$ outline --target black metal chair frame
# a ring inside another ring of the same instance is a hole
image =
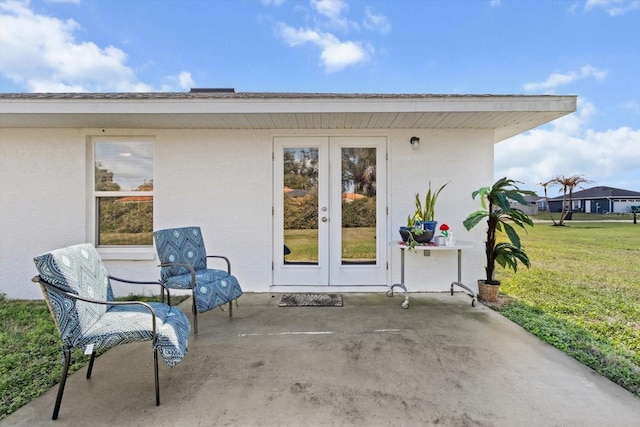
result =
[[[39,283],[43,288],[63,295],[68,298],[95,304],[114,306],[119,305],[139,305],[144,307],[149,311],[152,316],[152,341],[154,368],[156,406],[160,406],[159,378],[158,369],[158,351],[156,347],[157,340],[156,325],[156,314],[153,308],[147,303],[139,301],[106,301],[91,299],[67,292],[52,284],[45,281],[38,275],[31,279],[35,283]],[[71,361],[71,354],[74,348],[63,343],[63,348],[64,364],[53,413],[52,420],[56,420],[58,417],[65,386],[69,368]],[[123,279],[112,276],[107,276],[112,280],[124,283],[147,285],[152,284],[161,286],[162,301],[164,301],[164,291],[167,292],[168,299],[170,302],[170,296],[169,291],[166,286],[158,281],[135,281]],[[86,378],[90,379],[96,354],[96,351],[92,351],[87,370]],[[59,331],[61,331],[47,295],[46,301]]]

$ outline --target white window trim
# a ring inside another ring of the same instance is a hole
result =
[[[126,136],[101,136],[87,136],[87,175],[89,183],[87,187],[87,208],[86,235],[96,248],[102,259],[106,261],[143,261],[156,260],[156,253],[153,245],[143,246],[98,246],[97,213],[97,198],[100,197],[119,196],[118,197],[135,195],[136,196],[154,196],[154,192],[95,192],[95,159],[94,152],[95,142],[124,142],[133,140],[143,142],[149,142],[153,143],[154,160],[154,182],[155,180],[155,137],[134,135]]]

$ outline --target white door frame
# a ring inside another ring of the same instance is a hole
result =
[[[363,291],[387,287],[388,266],[387,223],[387,136],[321,136],[282,136],[273,139],[273,260],[272,290],[307,291],[322,290]],[[302,148],[313,147],[318,149],[319,165],[318,211],[319,255],[317,265],[292,265],[284,263],[282,252],[284,246],[282,189],[283,183],[283,152],[285,148]],[[358,265],[343,265],[341,253],[341,238],[342,234],[341,217],[341,147],[375,147],[377,156],[376,196],[377,204],[376,239],[376,264]],[[327,217],[326,223],[321,219]]]

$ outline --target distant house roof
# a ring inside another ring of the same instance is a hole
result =
[[[575,200],[606,199],[633,198],[640,198],[640,192],[604,186],[599,186],[583,190],[573,192],[572,199]],[[548,200],[555,201],[561,201],[564,196],[559,196]]]

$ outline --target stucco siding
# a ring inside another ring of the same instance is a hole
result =
[[[28,280],[36,273],[32,260],[33,256],[52,249],[81,242],[94,242],[93,234],[91,175],[94,166],[88,143],[90,136],[150,136],[154,142],[154,229],[195,224],[201,226],[209,253],[223,253],[231,259],[233,272],[247,292],[268,292],[272,283],[273,237],[272,141],[275,136],[385,136],[388,142],[387,193],[388,210],[387,223],[388,285],[400,281],[400,250],[393,244],[399,239],[398,228],[414,210],[414,195],[418,191],[423,198],[430,179],[435,188],[449,181],[438,202],[436,220],[449,224],[458,239],[476,241],[476,248],[463,253],[463,281],[473,286],[483,272],[482,227],[468,232],[462,226],[463,219],[480,205],[470,197],[472,191],[493,181],[493,130],[476,130],[316,131],[144,129],[4,129],[0,132],[0,214],[0,291],[12,298],[41,298],[39,288]],[[411,291],[446,291],[456,278],[456,252],[433,252],[429,258],[420,254],[406,254],[406,283]],[[158,278],[158,263],[152,250],[139,257],[101,249],[110,274],[142,280]],[[414,135],[421,139],[420,150],[412,150],[409,140]],[[136,288],[119,288],[118,294],[134,292]],[[158,292],[156,287],[144,287],[144,293]]]
[[[23,129],[0,129],[0,291],[12,298],[29,298],[40,297],[40,289],[29,280],[36,272],[32,259],[36,255],[51,249],[84,241],[86,236],[86,167],[85,134],[76,130],[42,129],[36,131]]]
[[[423,199],[430,179],[434,188],[439,188],[443,183],[450,182],[440,195],[436,207],[436,221],[449,224],[457,239],[469,241],[481,242],[483,238],[482,226],[467,232],[462,225],[462,221],[471,212],[480,208],[479,202],[471,199],[471,193],[482,185],[490,185],[493,181],[493,132],[486,130],[413,130],[393,133],[391,137],[389,178],[390,182],[390,243],[399,239],[398,226],[405,225],[407,216],[415,210],[414,197],[417,192]],[[428,258],[421,253],[405,255],[405,281],[410,291],[446,291],[451,282],[456,280],[456,252],[432,252]],[[483,275],[483,257],[481,245],[476,243],[476,248],[463,251],[463,281],[475,287],[475,281]],[[400,282],[400,252],[398,248],[391,247],[391,283]],[[419,150],[412,150],[408,142],[411,136],[419,136],[421,145]]]

